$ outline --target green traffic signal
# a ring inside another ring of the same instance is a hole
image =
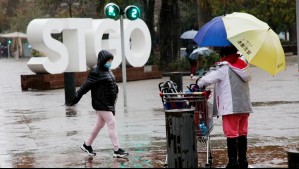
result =
[[[135,20],[139,18],[140,18],[141,14],[140,10],[137,6],[133,5],[131,5],[127,7],[126,6],[125,11],[126,17],[131,20]]]
[[[105,15],[109,18],[113,19],[117,19],[119,17],[120,13],[120,9],[116,4],[112,3],[108,3],[105,7],[104,9],[105,13]]]
[[[9,46],[10,45],[12,44],[12,40],[8,40],[7,42]]]

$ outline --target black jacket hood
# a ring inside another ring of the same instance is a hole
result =
[[[107,70],[108,69],[104,67],[104,66],[108,60],[113,59],[114,57],[110,52],[106,50],[103,50],[99,52],[98,57],[97,64],[99,68],[99,69],[103,70]]]

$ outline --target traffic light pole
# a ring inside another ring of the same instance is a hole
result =
[[[124,38],[124,30],[123,19],[123,15],[124,13],[122,8],[121,10],[120,21],[121,37],[121,43],[122,59],[122,75],[123,89],[124,105],[124,107],[127,107],[127,93],[126,86],[127,82],[126,67],[126,59],[125,55]]]
[[[120,23],[121,39],[121,43],[122,63],[122,73],[123,91],[124,103],[124,107],[127,107],[127,93],[126,86],[127,82],[126,67],[126,63],[124,39],[124,16],[126,13],[127,18],[131,20],[135,20],[139,18],[140,16],[140,12],[139,8],[134,5],[127,6],[125,9],[121,7],[121,8],[114,3],[109,3],[105,6],[104,11],[105,11],[105,15],[112,19],[118,19],[116,18],[120,17]]]

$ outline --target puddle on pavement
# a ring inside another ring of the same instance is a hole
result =
[[[166,148],[165,137],[154,137],[144,144],[137,144],[128,149],[130,155],[128,159],[113,159],[110,154],[99,158],[98,155],[94,158],[87,157],[80,161],[78,158],[67,162],[59,161],[60,165],[73,162],[72,166],[80,166],[88,168],[96,168],[100,167],[113,168],[165,168],[166,152]],[[298,142],[298,138],[290,139],[285,137],[279,138],[275,138],[275,144],[281,140],[279,145],[270,145],[272,137],[267,138],[263,137],[264,138],[250,139],[248,151],[248,158],[250,165],[256,168],[287,168],[287,150],[299,148]],[[38,154],[30,153],[17,153],[9,156],[13,157],[10,162],[13,168],[34,168],[37,166],[47,167],[48,163],[42,164],[37,163]],[[227,160],[225,139],[211,140],[212,147],[213,163],[213,167],[217,168],[221,168],[225,167]],[[41,120],[43,115],[36,117],[39,111],[45,111],[43,110],[33,112],[30,110],[11,110],[7,112],[11,115],[22,119],[17,122],[30,123],[30,120]],[[253,106],[258,106],[282,104],[297,104],[299,101],[290,102],[282,101],[275,101],[273,102],[256,102]],[[66,107],[66,117],[77,117],[77,111],[75,107]],[[199,167],[204,167],[206,162],[206,153],[201,151],[199,152]],[[78,131],[68,131],[65,135],[70,136],[78,135]],[[66,154],[69,159],[74,155],[70,152]],[[36,119],[26,119],[31,118],[30,114],[35,114],[35,118]],[[221,134],[211,136],[214,137],[222,137]],[[200,150],[204,146],[202,145],[198,144]],[[164,110],[157,110],[158,113]],[[104,150],[109,152],[112,150]],[[51,162],[57,162],[52,160]]]
[[[79,133],[77,132],[79,131],[68,131],[66,135],[69,137],[69,136],[73,136]]]
[[[15,154],[12,160],[12,168],[35,168],[35,158],[33,153],[27,152],[26,152],[19,154]]]
[[[298,104],[299,102],[299,101],[270,101],[266,102],[252,102],[252,106],[254,107],[263,106],[270,106],[282,104]]]
[[[29,153],[30,152],[20,153],[15,153],[11,154],[12,159],[6,162],[11,164],[13,168],[34,168],[38,166],[44,167],[55,166],[53,163],[57,163],[56,165],[67,167],[74,167],[97,168],[101,167],[110,168],[165,168],[166,150],[165,142],[162,140],[151,143],[150,147],[144,147],[144,145],[136,145],[135,148],[128,148],[127,150],[131,155],[126,158],[112,158],[111,149],[105,149],[97,150],[98,154],[94,157],[85,156],[80,150],[69,150],[69,152],[64,152],[65,156],[59,156],[59,154],[53,157],[55,159],[49,159],[42,155],[39,159],[39,154]],[[287,168],[287,151],[296,145],[299,149],[299,144],[295,145],[275,146],[258,146],[250,145],[248,148],[248,156],[249,164],[255,168]],[[212,145],[216,145],[212,149],[213,162],[212,167],[215,168],[222,168],[226,166],[227,160],[227,155],[225,143],[225,140],[212,140]],[[206,152],[204,152],[205,148],[200,142],[198,148],[199,152],[198,157],[199,167],[205,167],[206,161]],[[45,163],[40,163],[42,159]],[[38,153],[44,153],[43,151]]]
[[[15,109],[13,110],[6,110],[7,114],[4,115],[6,116],[13,117],[13,119],[12,121],[8,121],[5,123],[10,124],[28,124],[36,121],[40,121],[46,118],[47,117],[43,114],[46,112],[44,109],[38,110],[19,110]]]

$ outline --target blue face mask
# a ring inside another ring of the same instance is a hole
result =
[[[112,64],[111,62],[107,62],[104,66],[105,68],[110,69]]]

